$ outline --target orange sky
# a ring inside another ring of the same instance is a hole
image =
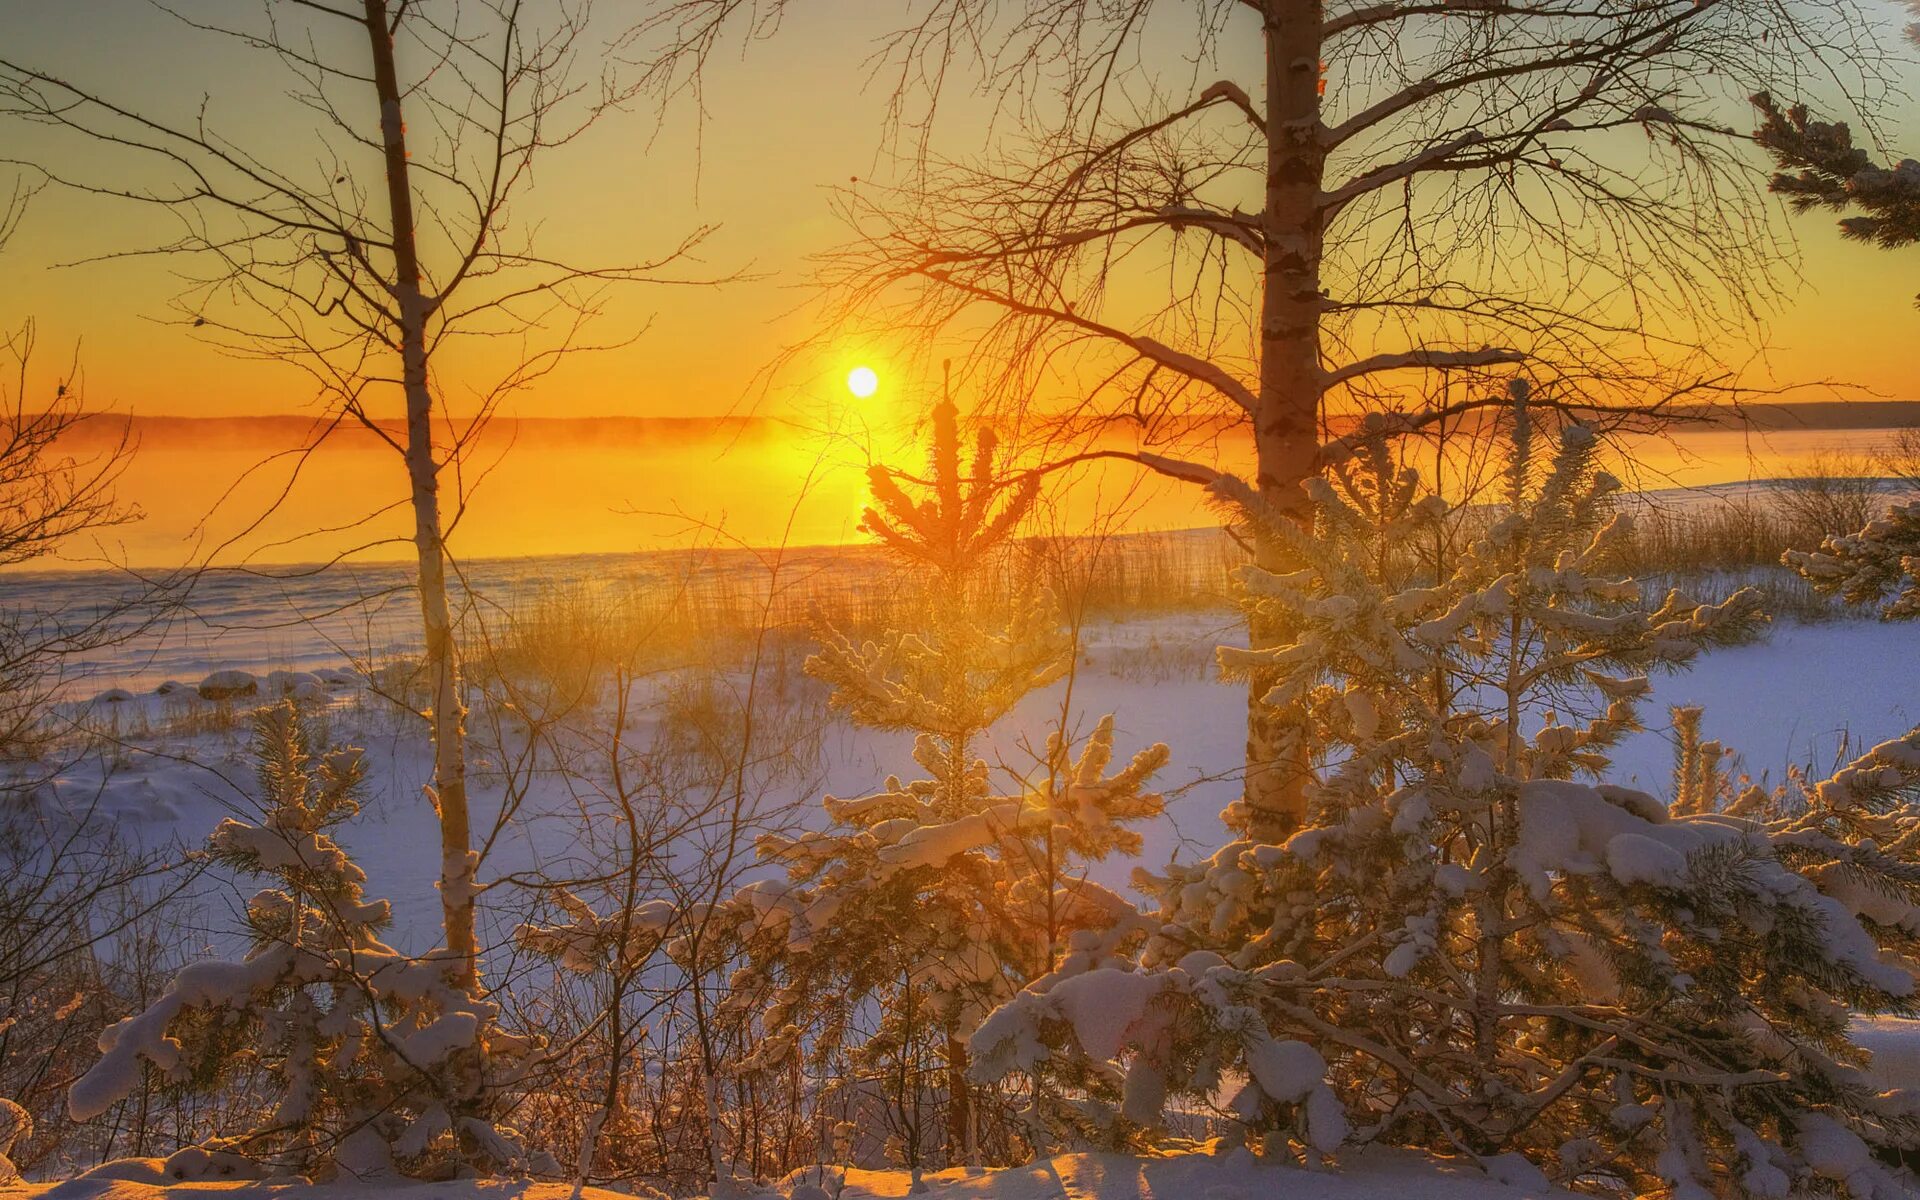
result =
[[[845,238],[829,209],[827,189],[884,170],[885,86],[863,68],[896,8],[868,0],[798,2],[776,39],[720,54],[707,73],[703,122],[683,103],[656,125],[650,110],[612,117],[544,162],[524,215],[542,223],[543,248],[578,258],[612,262],[653,256],[699,223],[719,226],[694,270],[752,273],[756,278],[717,289],[632,288],[611,296],[594,336],[615,341],[646,327],[634,344],[574,359],[513,402],[508,413],[532,416],[707,416],[751,410],[849,430],[891,454],[905,416],[920,411],[930,387],[888,361],[885,347],[843,346],[760,394],[760,375],[783,346],[807,335],[806,259]],[[0,324],[37,320],[44,367],[63,366],[78,346],[88,404],[143,415],[227,416],[311,411],[311,386],[286,365],[236,359],[159,319],[180,287],[178,261],[129,257],[67,268],[58,264],[166,240],[168,219],[120,201],[48,190],[0,261]],[[750,518],[742,534],[758,541],[775,534],[820,451],[818,439],[799,438],[778,464],[704,444],[646,461],[530,457],[475,510],[470,553],[519,553],[541,548],[612,549],[664,539],[664,524],[641,534],[625,510],[676,507],[699,520]],[[12,55],[177,116],[200,104],[238,140],[285,141],[275,98],[284,82],[259,63],[235,77],[232,49],[183,31],[145,0],[69,0],[0,6],[0,41]],[[1886,397],[1920,397],[1913,294],[1920,289],[1920,253],[1889,253],[1840,242],[1828,216],[1785,219],[1805,249],[1804,284],[1785,297],[1765,333],[1766,349],[1730,344],[1722,352],[1753,365],[1747,381],[1760,386],[1834,379]],[[133,537],[142,561],[165,560],[168,545],[183,544],[208,499],[247,463],[156,446],[128,480],[136,499],[160,519]],[[816,490],[796,541],[835,540],[857,519],[858,473],[846,472]],[[941,148],[958,155],[979,149],[985,135],[982,104],[953,92],[941,111]],[[562,484],[585,517],[558,536],[554,513],[518,498]],[[866,360],[881,370],[883,389],[871,402],[853,403],[838,384],[846,368]],[[441,371],[450,408],[467,408],[458,370]],[[827,455],[835,469],[859,465],[843,440]],[[319,491],[351,492],[355,466]]]
[[[785,344],[802,335],[805,259],[844,237],[828,209],[826,188],[877,170],[886,90],[862,69],[893,7],[857,0],[797,4],[777,39],[718,57],[709,74],[702,127],[683,104],[657,130],[649,112],[614,117],[543,164],[529,212],[544,223],[545,246],[617,260],[657,252],[698,223],[721,226],[702,254],[705,271],[751,271],[759,278],[717,290],[630,289],[611,297],[596,334],[616,340],[646,325],[647,334],[631,346],[577,359],[520,400],[518,412],[553,415],[715,414],[753,399],[755,376]],[[161,259],[123,260],[61,269],[54,264],[164,239],[167,220],[115,200],[48,192],[0,263],[6,282],[0,320],[37,317],[49,361],[80,343],[90,402],[146,414],[226,415],[299,411],[310,396],[301,376],[282,365],[236,361],[174,326],[155,323],[178,288],[178,264]],[[1917,320],[1910,298],[1920,289],[1920,257],[1841,243],[1825,216],[1791,220],[1806,253],[1804,286],[1794,290],[1767,330],[1768,357],[1752,378],[1760,384],[1836,378],[1890,397],[1920,396],[1920,363],[1911,352]],[[233,51],[184,32],[142,0],[66,0],[59,4],[7,6],[0,14],[0,40],[15,55],[178,113],[210,88],[209,113],[239,137],[279,136],[259,123],[281,81],[262,69],[233,80]],[[944,147],[958,153],[977,148],[981,134],[961,99],[943,112]],[[790,377],[774,395],[775,404],[805,412],[819,397],[820,381]],[[449,380],[451,406],[460,407],[458,380]],[[845,366],[871,353],[848,347]]]
[[[842,233],[829,212],[825,189],[872,171],[879,156],[885,104],[858,67],[878,31],[871,4],[802,4],[779,39],[715,63],[705,95],[704,125],[681,103],[659,124],[650,109],[611,118],[543,160],[525,214],[542,223],[542,250],[597,262],[631,261],[658,255],[699,224],[721,226],[687,273],[750,273],[756,278],[718,290],[641,287],[614,293],[591,335],[611,342],[648,330],[634,345],[579,358],[521,400],[522,412],[559,415],[714,414],[746,401],[755,373],[801,332],[791,313],[808,295],[801,286],[806,256],[834,245]],[[301,375],[283,366],[235,360],[164,320],[184,265],[162,259],[125,259],[62,269],[61,262],[163,242],[177,232],[168,218],[120,200],[48,190],[0,261],[6,280],[0,320],[35,316],[49,359],[80,341],[90,402],[140,413],[214,415],[297,411],[310,397]],[[261,74],[227,86],[235,52],[182,33],[144,0],[64,0],[61,4],[3,6],[0,39],[10,54],[175,114],[189,113],[209,87],[209,113],[236,141],[281,139],[258,118],[283,81]],[[461,407],[459,381],[444,377],[453,409]]]

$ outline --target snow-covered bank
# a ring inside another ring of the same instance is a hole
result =
[[[1814,625],[1781,622],[1758,644],[1713,651],[1684,675],[1655,677],[1646,730],[1628,735],[1614,753],[1617,780],[1664,795],[1674,766],[1668,704],[1702,704],[1705,736],[1718,738],[1739,756],[1740,769],[1778,781],[1789,763],[1832,767],[1844,738],[1854,752],[1920,724],[1920,692],[1913,685],[1912,664],[1920,661],[1920,625],[1851,620]],[[1229,613],[1158,617],[1086,629],[1079,673],[1071,683],[1076,714],[1116,713],[1117,743],[1125,753],[1156,740],[1168,743],[1172,758],[1158,778],[1168,797],[1165,816],[1146,826],[1140,863],[1156,868],[1224,840],[1219,813],[1240,791],[1237,772],[1245,741],[1245,693],[1216,681],[1213,646],[1242,636]],[[240,799],[231,781],[245,782],[243,730],[202,729],[193,722],[169,725],[169,710],[196,709],[192,701],[144,694],[130,701],[94,707],[117,723],[128,747],[78,764],[44,787],[43,798],[71,812],[93,809],[139,840],[198,844]],[[400,944],[421,950],[430,945],[438,917],[437,864],[416,850],[438,837],[433,813],[421,790],[432,774],[425,744],[414,730],[385,714],[380,701],[336,698],[335,733],[366,748],[375,801],[343,831],[342,841],[368,871],[371,887],[394,902]],[[819,769],[792,786],[799,799],[819,790],[850,795],[910,762],[911,738],[833,724],[821,738]],[[566,853],[577,833],[563,787],[536,792],[489,857],[488,876],[529,868]],[[986,757],[1014,772],[1033,765],[1021,747],[1043,742],[1068,685],[1062,682],[1028,696],[994,732]],[[1094,867],[1097,882],[1125,888],[1134,862],[1114,859]],[[484,757],[476,773],[476,801],[483,813],[500,798]]]
[[[1313,1170],[1260,1164],[1244,1153],[1216,1156],[1196,1153],[1149,1159],[1107,1154],[1063,1154],[1025,1167],[978,1171],[950,1170],[926,1176],[929,1200],[1256,1200],[1267,1197],[1308,1200],[1513,1200],[1572,1195],[1537,1182],[1528,1183],[1526,1165],[1507,1161],[1489,1164],[1493,1175],[1474,1164],[1438,1162],[1392,1151],[1359,1154],[1335,1169]],[[903,1172],[849,1172],[843,1200],[879,1200],[907,1195],[908,1178]]]
[[[216,1178],[189,1182],[168,1181],[161,1159],[119,1159],[71,1180],[0,1187],[0,1195],[47,1200],[191,1200],[195,1197],[218,1197],[227,1200],[341,1200],[377,1196],[400,1200],[568,1200],[573,1190],[568,1184],[505,1180],[386,1185],[352,1182],[317,1185],[301,1182],[265,1182]],[[612,1200],[622,1194],[590,1188],[584,1194],[590,1200]]]
[[[1350,1156],[1337,1167],[1320,1170],[1262,1164],[1243,1152],[1217,1155],[1200,1152],[1148,1158],[1111,1154],[1063,1154],[1024,1167],[942,1171],[924,1175],[926,1200],[1255,1200],[1275,1196],[1293,1200],[1534,1200],[1572,1195],[1534,1180],[1525,1165],[1501,1159],[1487,1165],[1438,1161],[1398,1152],[1374,1151]],[[572,1192],[568,1185],[511,1180],[405,1184],[337,1183],[323,1186],[296,1182],[267,1183],[227,1180],[163,1183],[159,1160],[123,1160],[69,1181],[0,1189],[22,1200],[191,1200],[203,1196],[231,1200],[356,1200],[375,1195],[385,1200],[565,1200]],[[742,1188],[741,1197],[787,1197],[791,1200],[894,1200],[911,1194],[912,1177],[904,1171],[816,1169],[794,1172],[776,1188]],[[588,1187],[585,1200],[613,1200],[626,1194]]]
[[[1778,783],[1789,765],[1809,766],[1824,774],[1846,758],[1920,723],[1920,687],[1913,669],[1920,660],[1920,625],[1858,619],[1816,624],[1776,621],[1765,640],[1752,645],[1718,649],[1703,656],[1690,672],[1655,678],[1648,730],[1629,736],[1613,756],[1616,779],[1660,793],[1672,775],[1672,743],[1664,712],[1668,705],[1703,705],[1703,735],[1721,740],[1740,757],[1740,769]]]

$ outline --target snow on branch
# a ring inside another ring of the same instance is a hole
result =
[[[1319,198],[1319,206],[1324,214],[1334,214],[1354,200],[1368,193],[1445,163],[1462,150],[1478,145],[1486,139],[1480,130],[1474,129],[1446,142],[1437,144],[1401,161],[1384,165],[1361,174],[1331,191],[1323,191]]]
[[[1254,107],[1246,91],[1233,81],[1222,79],[1208,86],[1200,95],[1198,103],[1203,105],[1225,100],[1241,110],[1253,126],[1265,130],[1265,119]]]
[[[1189,226],[1204,228],[1240,245],[1256,255],[1265,255],[1265,242],[1258,226],[1253,220],[1238,212],[1225,213],[1190,203],[1165,205],[1157,214],[1176,230]]]
[[[1898,503],[1856,532],[1828,537],[1817,551],[1788,550],[1781,560],[1821,592],[1840,595],[1851,605],[1874,605],[1891,596],[1881,614],[1885,620],[1920,619],[1920,503]]]
[[[1332,387],[1363,376],[1391,370],[1472,368],[1524,363],[1528,358],[1524,352],[1514,349],[1488,346],[1473,350],[1418,350],[1395,353],[1385,353],[1359,360],[1323,374],[1326,385]]]

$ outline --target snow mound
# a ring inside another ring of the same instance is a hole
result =
[[[1153,1158],[1098,1153],[1064,1154],[1023,1167],[970,1172],[959,1168],[925,1175],[928,1200],[1052,1200],[1064,1196],[1087,1200],[1201,1200],[1208,1197],[1284,1197],[1289,1200],[1544,1200],[1573,1194],[1529,1183],[1499,1182],[1470,1161],[1446,1162],[1394,1151],[1371,1151],[1345,1159],[1338,1169],[1321,1171],[1261,1163],[1243,1151],[1225,1154],[1196,1152]],[[904,1172],[851,1171],[841,1200],[887,1200],[908,1195],[909,1180]]]
[[[1920,1020],[1885,1016],[1855,1016],[1849,1028],[1849,1039],[1873,1055],[1867,1070],[1869,1077],[1882,1087],[1920,1090]]]
[[[1244,1151],[1221,1153],[1210,1150],[1150,1158],[1094,1153],[1060,1155],[1022,1167],[986,1170],[959,1168],[925,1175],[927,1200],[1053,1200],[1066,1195],[1082,1200],[1199,1200],[1283,1196],[1290,1200],[1571,1200],[1572,1193],[1546,1188],[1518,1173],[1485,1170],[1469,1161],[1437,1160],[1402,1152],[1373,1150],[1344,1159],[1338,1169],[1313,1171],[1258,1162]],[[168,1182],[167,1161],[158,1159],[119,1160],[64,1183],[28,1185],[8,1191],[9,1200],[208,1200],[350,1200],[368,1197],[367,1184],[345,1180],[320,1186],[296,1181],[253,1182],[213,1177],[197,1182]],[[570,1185],[513,1180],[379,1185],[380,1200],[564,1200],[571,1192]],[[847,1170],[840,1200],[894,1200],[910,1194],[911,1178],[905,1171]],[[607,1190],[586,1188],[585,1200],[632,1200]],[[818,1183],[810,1174],[786,1183],[797,1194],[801,1183]]]
[[[385,1200],[565,1200],[573,1194],[571,1184],[533,1183],[523,1180],[474,1180],[396,1185],[383,1180],[375,1192],[368,1182],[346,1179],[318,1186],[301,1180],[250,1181],[213,1175],[189,1182],[170,1181],[167,1159],[117,1159],[72,1179],[55,1184],[32,1184],[8,1189],[9,1200],[264,1200],[362,1200],[376,1195]],[[583,1193],[585,1200],[633,1200],[630,1196],[589,1187]]]
[[[201,680],[197,687],[198,695],[207,700],[230,699],[258,694],[260,682],[253,674],[240,670],[219,670],[211,673]]]

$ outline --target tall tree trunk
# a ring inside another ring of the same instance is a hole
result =
[[[1302,525],[1310,519],[1303,483],[1313,471],[1319,439],[1319,412],[1322,389],[1319,334],[1323,305],[1320,274],[1324,233],[1318,206],[1324,168],[1320,115],[1321,0],[1267,0],[1264,19],[1268,167],[1262,225],[1266,243],[1261,317],[1258,407],[1254,417],[1257,487],[1267,505]],[[1311,750],[1296,732],[1302,726],[1291,713],[1271,709],[1260,701],[1275,681],[1270,672],[1256,672],[1250,681],[1244,797],[1249,834],[1259,841],[1279,841],[1303,823]],[[1255,559],[1262,568],[1279,571],[1294,569],[1272,537],[1260,537]],[[1273,644],[1286,631],[1258,618],[1248,628],[1253,646]]]
[[[446,556],[439,502],[439,477],[432,444],[432,400],[428,378],[427,325],[432,305],[424,293],[417,251],[406,134],[386,0],[364,0],[365,24],[370,39],[374,81],[380,108],[394,270],[393,284],[399,319],[406,420],[405,461],[409,477],[427,670],[431,686],[431,719],[434,748],[434,797],[441,830],[442,860],[440,885],[446,953],[457,963],[457,983],[470,992],[478,987],[478,972],[474,914],[475,857],[471,849],[464,763],[464,712],[459,689],[459,662],[446,586]]]

